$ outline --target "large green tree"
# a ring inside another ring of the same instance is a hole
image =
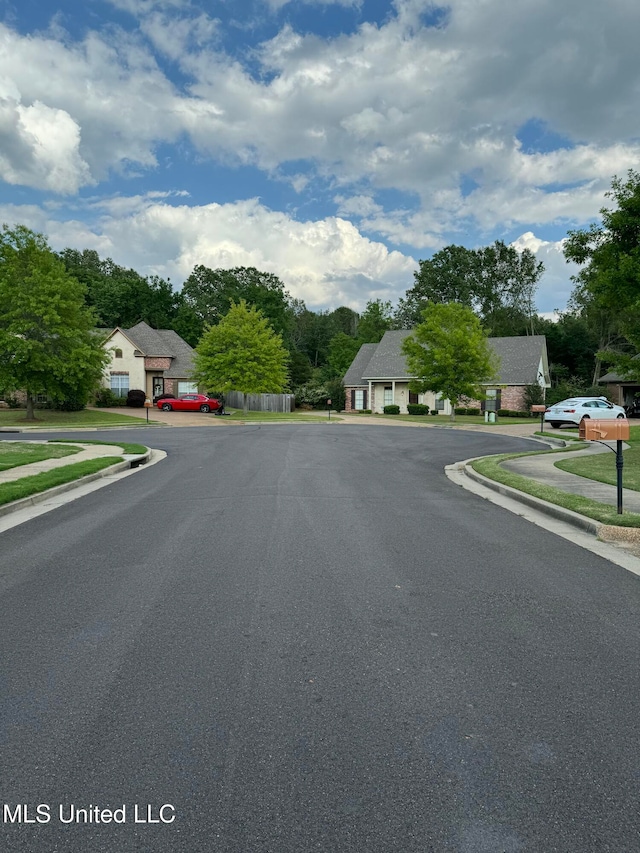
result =
[[[489,333],[495,336],[521,334],[531,329],[535,319],[534,297],[538,282],[545,268],[527,248],[521,252],[499,240],[489,246],[473,250],[460,246],[449,246],[436,253],[430,260],[420,261],[419,268],[414,274],[415,284],[400,301],[396,317],[402,327],[411,328],[420,321],[421,313],[428,302],[461,304],[473,308]]]
[[[238,267],[231,269],[211,269],[202,265],[197,265],[184,284],[181,293],[185,305],[192,309],[202,325],[216,325],[229,311],[232,304],[237,304],[243,299],[247,305],[255,306],[268,321],[276,333],[281,335],[286,345],[290,340],[293,322],[293,315],[291,307],[291,298],[278,276],[252,267]]]
[[[455,419],[455,408],[460,398],[465,397],[472,399],[483,396],[482,385],[495,378],[498,366],[495,362],[486,335],[478,318],[470,307],[456,303],[428,303],[422,313],[422,320],[405,340],[402,347],[410,374],[417,378],[410,383],[411,390],[418,393],[429,391],[439,393],[452,404],[452,419]]]
[[[5,225],[0,234],[0,386],[12,390],[24,390],[27,396],[27,419],[34,419],[34,397],[42,392],[57,401],[74,401],[80,406],[86,403],[89,394],[98,384],[107,356],[95,331],[95,317],[85,304],[85,288],[66,271],[64,264],[49,247],[45,237],[19,225],[12,229]]]
[[[619,371],[628,376],[640,379],[640,360],[631,358],[634,353],[640,352],[640,174],[630,169],[625,180],[615,177],[612,182],[612,188],[605,196],[613,202],[613,207],[601,208],[602,224],[592,224],[589,228],[570,232],[564,246],[566,260],[582,265],[574,280],[576,285],[572,298],[574,304],[579,305],[592,327],[598,330],[600,357],[605,357]],[[631,350],[624,351],[625,341],[631,344]]]
[[[80,281],[86,288],[86,298],[88,305],[94,309],[100,325],[110,328],[117,326],[127,328],[143,320],[154,328],[173,328],[178,308],[178,300],[169,281],[156,276],[145,278],[133,269],[127,269],[117,264],[111,259],[101,260],[97,252],[90,250],[80,251],[68,248],[61,252],[60,256],[68,272]],[[197,338],[203,330],[199,326]]]
[[[257,308],[242,300],[237,304],[233,303],[227,313],[217,325],[211,326],[204,333],[195,351],[194,360],[194,380],[211,390],[222,391],[237,390],[245,394],[270,393],[283,393],[288,383],[287,367],[289,355],[280,335],[275,332],[267,320]]]

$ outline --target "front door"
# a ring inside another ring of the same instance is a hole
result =
[[[153,377],[153,397],[156,398],[164,393],[164,381],[163,377]]]

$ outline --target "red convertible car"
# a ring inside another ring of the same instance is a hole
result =
[[[210,398],[205,395],[199,394],[188,394],[175,398],[166,398],[158,400],[156,406],[163,411],[199,411],[206,413],[217,410],[221,408],[221,404],[219,400],[214,398]]]

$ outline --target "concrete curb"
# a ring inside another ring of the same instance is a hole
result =
[[[564,508],[527,494],[488,478],[478,473],[471,467],[471,463],[477,459],[486,457],[478,457],[446,466],[445,471],[449,470],[461,473],[483,486],[504,496],[515,500],[554,518],[567,523],[583,531],[598,537],[603,524],[599,522]],[[619,530],[625,530],[625,528],[615,528]]]
[[[123,461],[111,465],[97,472],[90,474],[19,500],[0,506],[0,518],[12,513],[44,502],[55,496],[66,493],[81,486],[122,471],[138,467],[148,462],[151,457],[152,450],[148,448],[144,454],[121,454]]]

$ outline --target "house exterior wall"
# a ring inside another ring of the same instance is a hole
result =
[[[171,365],[171,357],[144,357],[144,366],[146,371],[156,371],[156,376],[161,374],[157,372],[161,372],[169,369]]]
[[[103,383],[106,387],[111,388],[111,375],[115,373],[120,374],[129,374],[129,389],[141,389],[146,391],[146,382],[144,357],[134,355],[135,347],[118,329],[105,344],[105,348],[110,355],[110,360],[105,368],[103,376]],[[115,354],[116,349],[122,351],[122,357],[117,358]]]

